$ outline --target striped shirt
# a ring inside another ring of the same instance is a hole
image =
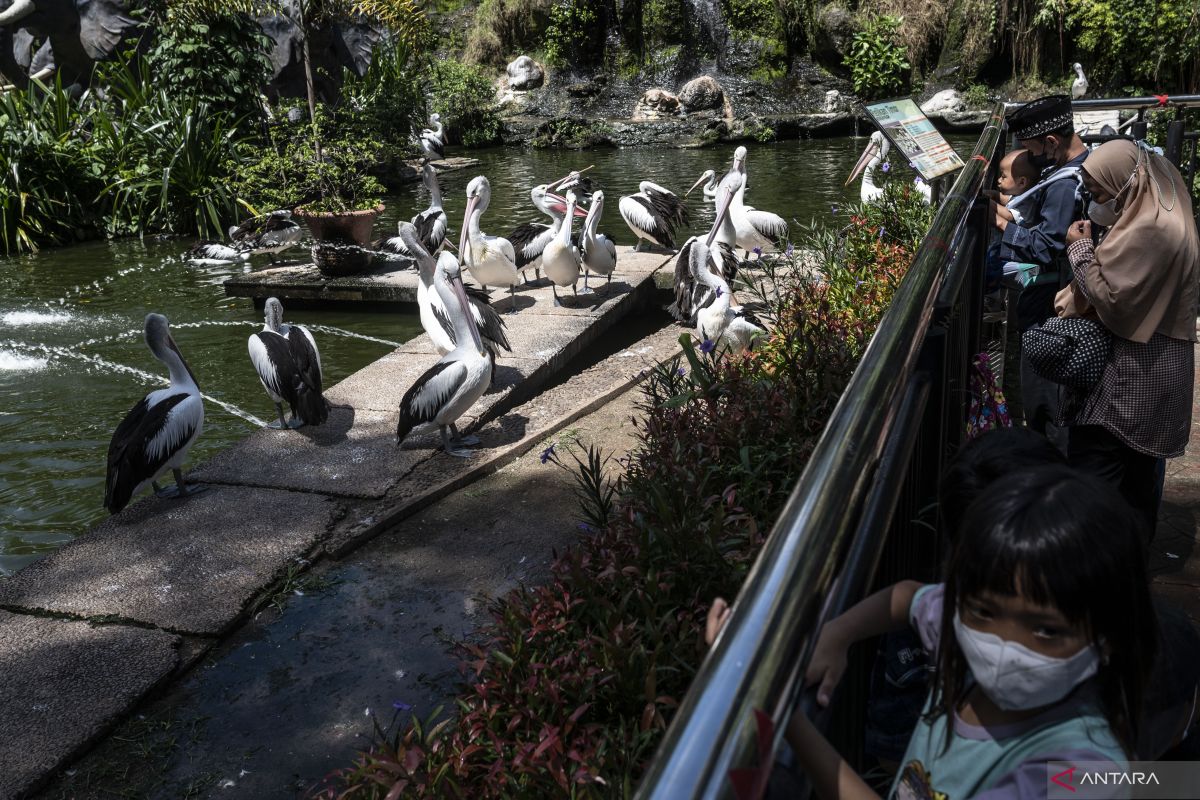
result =
[[[1134,451],[1154,457],[1167,458],[1182,455],[1188,443],[1191,423],[1194,375],[1194,344],[1155,333],[1147,343],[1134,342],[1114,335],[1110,354],[1100,382],[1087,393],[1075,392],[1064,388],[1058,421],[1060,425],[1097,425],[1106,429]],[[1067,250],[1075,282],[1075,289],[1091,302],[1086,290],[1085,269],[1094,259],[1094,244],[1086,238],[1073,243]]]

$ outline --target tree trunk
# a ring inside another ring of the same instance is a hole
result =
[[[318,124],[315,115],[316,103],[309,48],[309,32],[306,26],[304,0],[297,3],[299,18],[298,23],[301,33],[302,59],[305,72],[307,101],[309,109],[315,155],[318,162],[323,160]],[[322,185],[322,196],[324,196],[324,189]]]

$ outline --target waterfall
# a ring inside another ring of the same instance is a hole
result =
[[[711,42],[718,64],[724,64],[729,35],[719,4],[719,0],[684,0],[684,4],[697,29],[697,39],[701,46]]]

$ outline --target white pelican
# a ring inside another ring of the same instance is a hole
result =
[[[445,304],[435,288],[435,280],[449,280],[443,276],[450,264],[457,262],[453,255],[443,251],[436,260],[425,249],[418,237],[418,230],[410,223],[400,223],[398,236],[404,239],[418,266],[419,278],[417,289],[417,301],[422,325],[441,356],[454,350],[457,345],[453,323]],[[471,315],[486,349],[494,362],[500,349],[512,352],[505,332],[505,324],[490,303],[488,292],[464,285],[470,306]],[[435,275],[438,271],[443,273],[441,279]]]
[[[874,180],[876,168],[885,161],[890,150],[890,143],[882,133],[877,130],[870,135],[868,143],[866,147],[856,163],[844,185],[848,186],[861,172],[862,178],[860,189],[860,200],[865,203],[873,202],[882,197],[883,191],[882,187],[876,185]]]
[[[433,129],[423,129],[420,134],[420,141],[423,152],[428,160],[444,160],[445,137],[439,114],[435,113],[428,118]]]
[[[734,250],[736,235],[729,209],[735,195],[744,182],[744,176],[735,171],[731,171],[721,180],[716,203],[716,217],[705,242],[705,253],[709,270],[720,275],[727,284],[733,280],[740,265]],[[678,321],[688,326],[695,325],[697,311],[713,302],[714,296],[712,289],[705,284],[698,282],[692,270],[691,247],[700,240],[694,236],[684,243],[676,260],[674,279],[675,299],[667,309]]]
[[[1089,84],[1082,67],[1080,63],[1076,62],[1071,66],[1077,76],[1072,83],[1070,94],[1072,100],[1081,99],[1085,97],[1089,89]]]
[[[697,312],[696,336],[703,342],[710,342],[710,347],[720,347],[734,353],[739,353],[751,348],[755,337],[766,334],[765,326],[750,312],[741,307],[731,306],[732,297],[729,285],[723,278],[709,269],[708,244],[698,240],[692,244],[690,263],[693,275],[697,281],[711,290],[713,297],[711,303]]]
[[[650,181],[641,181],[638,193],[620,198],[618,206],[619,213],[638,240],[634,251],[640,251],[642,239],[666,249],[675,250],[674,240],[677,228],[689,225],[689,217],[686,206],[680,198],[668,190]]]
[[[615,269],[617,258],[615,242],[603,234],[598,234],[596,230],[603,211],[604,201],[603,191],[598,190],[593,193],[591,205],[584,221],[580,244],[582,262],[585,269],[584,293],[591,292],[587,285],[589,272],[606,276],[605,288],[609,286],[612,274]]]
[[[457,346],[420,377],[402,398],[397,429],[398,445],[418,425],[433,423],[439,425],[444,452],[457,457],[469,457],[470,453],[463,445],[478,443],[478,437],[461,437],[455,423],[482,396],[489,386],[492,363],[483,345],[470,313],[457,262],[445,260],[446,274],[436,270],[434,287],[450,316]]]
[[[507,239],[483,234],[480,228],[480,219],[490,202],[490,184],[485,176],[477,176],[467,185],[467,203],[459,245],[459,256],[476,280],[483,286],[508,286],[510,291],[511,311],[516,311],[514,287],[519,281],[513,246]]]
[[[545,184],[534,187],[529,194],[534,207],[552,219],[550,224],[533,222],[520,225],[511,231],[507,237],[513,246],[516,257],[515,262],[518,268],[523,271],[532,265],[535,270],[535,279],[540,279],[540,258],[546,246],[556,235],[565,213],[566,202],[563,197],[552,193],[552,189],[568,180],[570,176],[550,184]],[[577,209],[576,216],[585,216],[585,212]]]
[[[715,170],[709,169],[704,172],[687,192],[684,193],[686,198],[690,193],[702,183],[705,184],[703,188],[703,195],[706,200],[714,200],[717,194],[718,181]]]
[[[730,206],[729,213],[733,221],[737,236],[736,245],[744,249],[747,259],[752,250],[758,250],[760,254],[777,250],[777,243],[786,240],[788,231],[787,225],[783,218],[771,212],[757,210],[753,207],[745,205],[744,198],[748,178],[746,166],[747,150],[744,146],[739,146],[735,151],[733,163],[730,172],[740,174],[741,181]]]
[[[227,264],[239,261],[246,261],[252,256],[250,252],[224,243],[211,240],[200,240],[184,254],[185,260],[196,264],[207,265]]]
[[[302,326],[283,324],[283,308],[278,298],[270,297],[265,301],[264,312],[265,321],[263,330],[250,336],[248,340],[249,355],[262,384],[275,405],[279,418],[279,424],[273,423],[267,427],[283,429],[322,424],[328,419],[328,404],[323,396],[323,376],[319,352],[311,333]],[[283,402],[288,403],[292,413],[291,421],[284,419]]]
[[[568,191],[566,197],[566,206],[564,222],[560,225],[558,233],[546,246],[542,256],[543,268],[547,277],[552,283],[552,290],[555,307],[563,306],[556,292],[558,286],[571,286],[574,295],[581,264],[579,248],[571,242],[571,230],[577,199],[573,191]]]
[[[196,381],[170,334],[167,318],[151,312],[145,319],[145,340],[155,358],[167,366],[170,378],[170,386],[149,393],[132,408],[115,430],[108,449],[104,507],[113,514],[123,509],[134,495],[150,485],[160,497],[183,497],[202,490],[200,486],[186,484],[181,469],[189,450],[201,431],[204,418],[203,401]],[[160,490],[154,482],[168,470],[172,471],[176,485],[173,490]]]
[[[303,231],[299,224],[292,219],[292,211],[285,209],[281,209],[257,216],[229,229],[229,236],[235,248],[257,255],[266,254],[273,256],[298,244],[303,236]]]
[[[442,197],[435,170],[431,164],[425,163],[422,169],[422,181],[431,196],[429,207],[411,218],[410,224],[415,226],[418,238],[427,254],[436,254],[443,248],[448,228],[448,217],[443,208]],[[413,257],[401,236],[396,236],[385,240],[378,249],[401,256]]]

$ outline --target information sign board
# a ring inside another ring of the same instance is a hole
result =
[[[865,110],[891,142],[908,160],[926,182],[963,167],[963,161],[956,152],[910,97],[863,105]]]

